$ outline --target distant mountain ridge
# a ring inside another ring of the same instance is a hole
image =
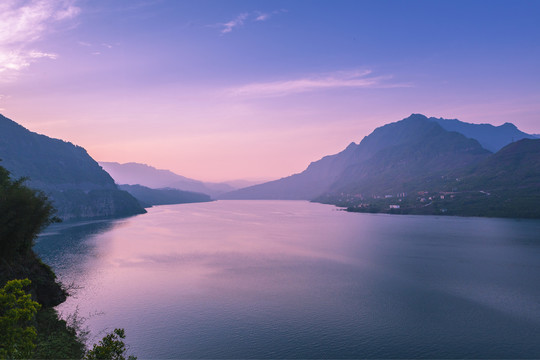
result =
[[[503,144],[511,149],[516,137],[523,137],[519,142],[520,146],[533,136],[520,132],[513,124],[507,124],[497,127],[462,123],[456,120],[429,118],[420,114],[413,114],[407,118],[377,128],[358,144],[352,143],[340,153],[328,156],[310,164],[303,172],[278,180],[242,189],[222,195],[220,199],[293,199],[312,200],[346,206],[353,204],[368,204],[367,199],[391,198],[398,195],[404,197],[419,191],[449,191],[453,188],[459,188],[466,183],[452,184],[452,178],[464,176],[468,171],[474,173],[477,166],[498,158],[499,154],[494,155],[482,146],[476,136],[484,143],[499,146]],[[484,191],[477,187],[470,190],[475,192]],[[446,126],[458,131],[448,131],[441,124]]]
[[[320,197],[318,201],[347,207],[348,211],[363,212],[378,212],[408,214],[478,216],[522,218],[540,218],[540,154],[540,139],[522,139],[508,145],[474,165],[455,169],[442,176],[420,179],[410,184],[412,192],[400,193],[390,192],[390,195],[374,197],[358,197],[355,193],[327,194]]]
[[[169,188],[154,189],[139,185],[119,185],[119,189],[126,191],[136,198],[143,207],[150,207],[156,205],[162,205],[179,204],[190,203],[207,202],[211,201],[210,196],[205,194],[185,191]]]
[[[475,139],[486,149],[492,152],[496,152],[511,143],[523,139],[535,139],[537,136],[525,133],[521,131],[513,124],[508,122],[499,126],[494,126],[490,124],[473,124],[460,121],[456,119],[428,118],[431,120],[436,122],[444,128],[445,130],[458,132],[466,136],[466,137]]]
[[[115,162],[99,162],[100,165],[110,174],[117,184],[140,185],[155,189],[167,187],[185,191],[197,192],[209,195],[213,197],[226,192],[234,190],[232,186],[222,183],[207,183],[182,176],[168,170],[157,169],[149,165],[131,162],[123,164]]]
[[[58,216],[64,219],[82,218],[127,216],[146,212],[131,195],[118,189],[113,180],[88,154],[84,148],[61,140],[52,138],[32,132],[0,114],[0,156],[2,166],[11,172],[12,178],[27,177],[27,186],[43,190],[50,197],[58,211]]]
[[[420,114],[413,114],[409,117],[397,122],[388,124],[376,129],[358,144],[350,143],[345,150],[337,154],[326,156],[319,160],[311,163],[304,172],[281,179],[231,192],[220,196],[221,199],[277,199],[300,200],[311,200],[324,193],[336,182],[346,183],[346,181],[340,178],[345,170],[351,167],[357,167],[374,156],[382,150],[400,146],[406,144],[421,142],[430,131],[435,131],[439,134],[448,133],[432,119]],[[481,147],[476,141],[474,147]],[[465,137],[461,135],[463,142]]]

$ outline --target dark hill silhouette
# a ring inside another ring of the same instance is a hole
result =
[[[168,188],[154,189],[139,185],[119,185],[119,188],[128,192],[137,199],[142,206],[147,207],[158,205],[180,204],[187,203],[209,202],[211,199],[209,195],[193,192],[184,191],[176,189]]]
[[[50,197],[58,211],[58,216],[64,219],[79,218],[129,216],[146,212],[131,195],[118,189],[113,180],[83,148],[61,140],[52,138],[32,132],[0,114],[0,153],[1,165],[11,172],[13,178],[26,177],[28,186],[42,190]]]

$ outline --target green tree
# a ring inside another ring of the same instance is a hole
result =
[[[126,360],[126,347],[124,342],[125,336],[124,329],[116,329],[111,333],[107,334],[98,344],[94,344],[93,348],[86,353],[85,360]],[[128,356],[127,360],[136,360],[136,357],[132,356]]]
[[[55,210],[50,202],[43,192],[37,190],[31,189],[24,185],[25,178],[18,179],[14,181],[10,179],[10,173],[0,165],[0,259],[12,259],[16,256],[25,255],[32,251],[33,242],[39,233],[47,226],[51,223],[58,220],[54,215]]]
[[[34,341],[37,335],[34,323],[36,313],[40,307],[39,303],[32,300],[30,295],[25,293],[23,288],[30,285],[30,280],[25,279],[23,280],[14,280],[8,281],[4,287],[0,290],[0,358],[17,359],[31,357],[35,346]]]

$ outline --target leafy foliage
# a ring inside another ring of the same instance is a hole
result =
[[[34,325],[35,315],[40,308],[39,304],[31,299],[31,296],[24,292],[23,287],[30,285],[30,280],[26,279],[22,280],[10,280],[0,291],[0,358],[28,358],[32,356],[35,345],[34,342],[37,336],[36,330]]]
[[[68,323],[64,320],[60,319],[55,309],[51,308],[46,308],[39,311],[36,317],[37,324],[36,328],[37,332],[36,347],[34,351],[33,358],[40,359],[79,359],[83,357],[85,352],[84,340],[78,332],[79,329],[72,323]],[[84,337],[85,332],[81,333]]]
[[[0,165],[0,259],[11,258],[17,254],[25,254],[31,251],[33,243],[39,232],[52,222],[58,220],[53,216],[54,209],[51,203],[43,193],[37,190],[30,189],[24,185],[24,179],[12,181],[9,176],[9,172]]]
[[[116,329],[111,333],[107,334],[98,344],[94,344],[93,348],[89,350],[84,358],[86,360],[126,360],[126,347],[124,342],[125,336],[124,329]],[[136,357],[132,356],[128,356],[127,360],[136,360]]]

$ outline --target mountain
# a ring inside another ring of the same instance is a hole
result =
[[[260,180],[240,179],[237,179],[233,180],[228,180],[221,183],[221,184],[225,184],[228,185],[234,189],[229,190],[228,191],[235,189],[238,189],[247,187],[259,184],[270,181],[268,180]]]
[[[383,139],[394,139],[392,141],[365,160],[350,164],[340,175],[338,180],[333,183],[325,194],[332,194],[344,193],[365,196],[380,196],[422,190],[435,178],[447,176],[456,170],[479,163],[491,154],[474,139],[470,139],[459,133],[446,131],[438,124],[420,116],[412,116],[399,122],[384,126],[365,139],[375,142],[379,142]],[[358,149],[357,160],[362,153],[362,142]],[[396,135],[400,137],[396,142]]]
[[[222,183],[206,183],[179,175],[167,170],[160,170],[148,165],[133,162],[122,164],[115,162],[98,162],[113,178],[117,184],[124,184],[135,185],[137,184],[151,188],[172,188],[182,190],[207,194],[213,197],[226,192],[234,190],[232,186]]]
[[[475,140],[467,139],[462,135],[446,131],[435,122],[420,114],[414,114],[406,119],[377,128],[370,135],[365,137],[359,144],[352,143],[344,150],[338,154],[327,156],[310,164],[306,170],[301,173],[274,181],[238,190],[222,195],[219,199],[274,199],[311,200],[331,190],[335,183],[339,187],[353,186],[353,180],[367,171],[377,168],[379,163],[392,165],[391,160],[393,155],[398,162],[397,157],[406,153],[417,158],[415,168],[407,167],[405,158],[401,159],[402,168],[409,169],[414,173],[423,165],[428,169],[434,166],[439,168],[445,164],[462,163],[487,154]],[[451,151],[445,153],[443,158],[444,148],[440,147],[437,151],[439,158],[433,158],[427,164],[422,157],[424,152],[429,150],[429,145],[447,144],[450,150],[459,152],[453,140],[458,140],[459,145],[465,149],[470,148],[470,155],[462,159],[451,156]],[[392,179],[391,174],[379,169],[379,178]]]
[[[491,191],[506,190],[510,189],[515,190],[523,190],[540,192],[540,139],[523,139],[508,145],[462,175],[460,181],[460,187],[463,188],[467,187],[471,189],[485,189]]]
[[[136,198],[142,206],[147,207],[158,205],[179,204],[188,203],[207,202],[211,201],[210,196],[205,194],[185,191],[169,188],[154,189],[139,185],[119,185],[119,189],[126,191]]]
[[[248,187],[220,195],[217,199],[271,199],[294,200],[310,200],[322,193],[333,183],[351,160],[357,147],[356,143],[352,143],[343,151],[334,155],[330,155],[310,164],[304,172],[280,179]]]
[[[490,151],[495,151],[522,138],[534,138],[533,136],[522,132],[513,125],[508,123],[497,127],[487,124],[476,125],[454,120],[430,117],[419,114],[413,114],[403,120],[377,128],[358,144],[352,143],[340,153],[327,156],[310,164],[303,172],[277,180],[241,189],[219,196],[220,199],[272,199],[313,200],[324,194],[327,195],[342,192],[355,194],[369,192],[377,193],[394,192],[403,192],[427,181],[433,181],[430,177],[448,174],[457,169],[474,164],[489,155]]]
[[[32,132],[0,114],[0,153],[1,165],[11,172],[12,178],[27,177],[27,186],[44,191],[51,199],[58,211],[57,215],[63,219],[125,216],[144,213],[145,211],[131,195],[118,189],[113,180],[88,154],[84,148],[61,140],[52,138]]]
[[[506,146],[496,153],[473,165],[455,169],[446,176],[432,177],[429,182],[419,179],[415,182],[416,188],[424,190],[394,195],[366,197],[357,197],[352,194],[343,193],[321,197],[320,201],[347,207],[348,211],[363,212],[378,212],[408,214],[478,216],[522,218],[540,218],[540,139],[523,139]]]
[[[494,126],[490,124],[474,124],[463,122],[456,119],[429,118],[433,121],[436,122],[444,128],[445,130],[458,132],[466,136],[466,137],[476,139],[483,147],[492,152],[497,152],[505,146],[515,141],[523,139],[533,139],[538,138],[534,135],[526,134],[518,129],[514,124],[508,123],[498,126]]]

